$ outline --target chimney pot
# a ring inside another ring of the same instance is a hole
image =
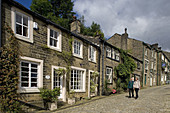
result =
[[[125,28],[125,33],[127,33],[127,28]]]

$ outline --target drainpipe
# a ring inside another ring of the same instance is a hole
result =
[[[100,74],[100,61],[101,49],[99,47],[98,51],[99,49],[98,62],[98,71]],[[100,75],[98,78],[98,95],[100,95]]]
[[[0,49],[2,46],[2,29],[1,28],[2,24],[1,26],[2,21],[1,17],[2,19],[2,13],[1,15],[2,9],[2,0],[0,0]],[[1,54],[1,50],[0,52]]]
[[[145,81],[144,77],[145,79],[144,70],[144,62],[145,64],[144,55],[144,44],[143,47],[143,59],[142,72],[143,80],[142,84],[142,88],[144,85],[143,84],[145,84]]]
[[[103,47],[102,52],[103,50],[102,57],[102,96],[104,93],[104,47],[105,39],[103,43]]]
[[[159,52],[158,50],[157,57],[157,87],[159,85],[158,82],[158,78],[159,66]]]

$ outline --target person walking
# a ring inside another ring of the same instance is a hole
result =
[[[136,95],[135,99],[139,98],[138,97],[138,92],[140,88],[140,82],[136,76],[136,81],[134,82],[133,87],[135,90]]]
[[[134,83],[133,78],[131,78],[128,84],[129,94],[129,98],[131,98],[131,94],[132,92],[132,97],[134,97],[134,92],[133,85]]]

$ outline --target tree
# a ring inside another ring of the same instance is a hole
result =
[[[10,36],[7,40],[6,44],[1,48],[0,61],[0,111],[5,112],[13,112],[18,113],[21,107],[20,106],[19,102],[17,100],[18,96],[17,89],[18,91],[19,75],[19,58],[20,54],[18,46],[18,41],[17,41],[11,28],[7,25],[6,27],[5,25],[5,30],[8,35],[9,36]]]
[[[32,2],[30,8],[32,11],[37,13],[43,16],[47,17],[51,15],[52,17],[52,7],[51,3],[47,0],[32,0]]]
[[[41,15],[49,19],[57,24],[58,24],[67,29],[70,29],[70,21],[72,20],[72,16],[76,13],[73,12],[73,8],[74,4],[71,0],[33,0],[31,5],[30,8],[33,11],[40,14]]]
[[[104,38],[104,34],[101,29],[100,25],[96,23],[93,21],[90,27],[86,27],[84,24],[85,20],[84,21],[84,16],[82,16],[81,18],[80,16],[81,26],[81,33],[85,35],[92,36],[100,35],[103,39]]]
[[[128,83],[130,78],[130,73],[131,75],[134,70],[135,72],[136,66],[137,68],[136,64],[132,58],[128,56],[128,52],[121,49],[120,48],[120,52],[122,63],[120,64],[116,67],[115,66],[114,72],[115,70],[115,74],[117,77],[117,89],[121,90],[122,89],[126,90],[127,88]]]

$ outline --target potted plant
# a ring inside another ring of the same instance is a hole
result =
[[[69,94],[68,100],[68,104],[72,104],[71,105],[75,104],[76,100],[75,99],[75,91],[73,90],[71,90]]]
[[[58,97],[60,94],[60,88],[56,88],[52,90],[46,89],[41,88],[40,91],[40,95],[42,98],[44,102],[44,107],[47,109],[52,110],[57,109],[57,101]]]

